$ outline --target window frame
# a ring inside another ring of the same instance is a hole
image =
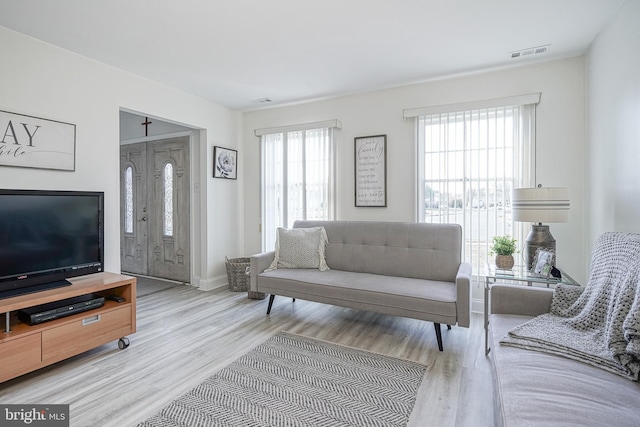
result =
[[[289,212],[290,208],[289,173],[290,160],[289,155],[289,135],[298,132],[302,132],[304,142],[300,145],[303,152],[303,159],[308,159],[306,139],[309,132],[323,129],[327,132],[328,144],[328,151],[327,158],[329,162],[326,169],[328,180],[326,189],[327,197],[326,219],[330,220],[335,218],[336,206],[336,164],[335,153],[336,139],[335,130],[343,127],[337,119],[327,121],[255,130],[255,135],[259,137],[260,145],[260,218],[261,246],[263,251],[272,250],[274,245],[270,243],[275,237],[275,228],[271,239],[267,233],[267,204],[265,200],[266,194],[266,164],[268,160],[265,153],[266,147],[266,138],[273,135],[282,135],[282,162],[283,168],[281,177],[283,190],[281,196],[282,218],[276,221],[276,226],[287,226],[291,219]],[[303,166],[302,176],[304,189],[302,199],[302,208],[305,219],[308,215],[308,197],[309,187],[306,183],[308,175],[304,169],[307,165],[307,160],[301,162]]]
[[[506,192],[517,187],[527,187],[534,186],[536,181],[535,127],[536,107],[540,99],[540,94],[532,94],[515,97],[511,97],[492,100],[405,110],[405,118],[415,118],[416,164],[416,207],[415,214],[417,222],[428,222],[426,216],[426,184],[430,181],[426,179],[425,143],[425,128],[420,124],[425,117],[438,115],[448,117],[453,114],[465,114],[464,121],[468,120],[466,115],[475,112],[497,111],[503,108],[518,108],[519,113],[518,122],[523,127],[518,130],[519,134],[517,144],[523,144],[519,152],[514,152],[512,158],[520,157],[514,172],[511,188],[507,188],[503,179],[502,185],[503,200]],[[479,245],[484,244],[483,250],[488,252],[490,241],[477,243],[474,239],[481,240],[476,236],[471,234],[470,227],[464,227],[467,223],[471,224],[473,219],[464,217],[460,220],[453,220],[463,226],[463,260],[474,263],[474,250],[476,251],[475,258],[474,272],[483,269]],[[469,186],[471,181],[467,182],[467,174],[463,173],[461,178],[463,186],[462,215],[473,215],[473,203],[467,196]],[[510,219],[510,234],[523,244],[528,230],[528,224],[518,223]],[[469,138],[467,124],[465,124],[464,134],[463,161],[464,168],[468,167],[470,149],[467,145]],[[485,170],[485,177],[476,179],[483,179],[486,185],[489,181],[490,172]],[[485,206],[489,205],[489,192],[487,187]],[[451,222],[448,212],[445,220],[440,222]],[[499,232],[496,224],[495,235],[508,233]],[[489,224],[489,216],[487,212],[487,237]],[[522,142],[522,138],[528,138],[528,142]],[[483,149],[489,152],[489,144]],[[456,179],[452,177],[444,180],[452,181]],[[495,179],[499,174],[493,174]],[[503,209],[507,208],[503,202]],[[474,249],[474,244],[479,246]],[[457,207],[457,198],[455,202]],[[493,190],[498,193],[497,189]]]

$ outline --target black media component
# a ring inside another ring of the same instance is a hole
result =
[[[23,322],[29,325],[33,325],[56,319],[78,313],[87,311],[96,308],[102,307],[105,301],[105,297],[90,294],[80,296],[57,301],[27,308],[17,312],[18,318]]]
[[[99,272],[103,271],[104,255],[104,192],[25,190],[0,189],[0,298],[4,298],[69,285],[68,278]]]
[[[110,295],[105,297],[107,298],[105,299],[110,300],[119,303],[125,302],[125,298],[115,295]]]

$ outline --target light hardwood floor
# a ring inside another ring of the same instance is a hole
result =
[[[266,317],[267,300],[248,300],[245,293],[233,293],[226,290],[203,292],[189,286],[179,286],[138,298],[137,334],[129,336],[132,345],[126,350],[119,350],[115,342],[19,378],[0,384],[0,403],[70,404],[71,426],[132,426],[157,412],[165,405],[280,330],[286,331],[424,363],[428,366],[428,372],[410,422],[411,426],[493,426],[493,399],[489,360],[484,356],[482,315],[473,314],[471,328],[443,328],[444,352],[438,352],[433,323],[377,314],[282,297],[276,297],[271,315]]]

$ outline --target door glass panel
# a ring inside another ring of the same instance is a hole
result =
[[[128,166],[125,170],[125,233],[133,233],[133,186],[132,167]]]
[[[173,236],[173,167],[171,163],[167,163],[164,168],[164,221],[163,234],[166,236]]]

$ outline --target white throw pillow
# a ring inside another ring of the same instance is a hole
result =
[[[275,253],[275,258],[269,269],[287,268],[318,269],[321,271],[329,270],[325,256],[325,245],[329,242],[324,227],[313,227],[311,228],[295,228],[291,229],[279,228],[277,230]]]

